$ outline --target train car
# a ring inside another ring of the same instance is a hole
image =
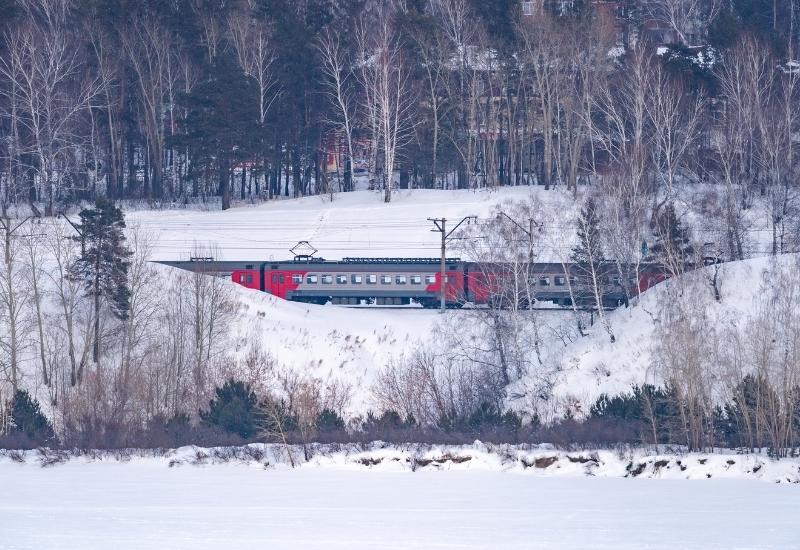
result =
[[[311,258],[299,261],[268,262],[246,265],[244,269],[233,270],[231,275],[233,282],[249,288],[263,291],[287,300],[318,304],[357,305],[361,304],[402,305],[417,303],[427,308],[440,307],[441,287],[440,260],[433,258],[346,258],[338,262]],[[574,264],[548,263],[532,263],[530,277],[520,283],[515,296],[514,272],[508,265],[464,262],[457,258],[446,260],[446,307],[455,308],[465,304],[510,306],[515,301],[519,307],[567,307],[593,308],[596,301],[594,290],[586,284],[586,270]],[[639,280],[622,281],[614,264],[604,263],[597,272],[603,308],[611,309],[626,304],[629,297],[667,278],[662,269],[654,265],[640,266]]]
[[[234,270],[231,275],[233,282],[252,289],[257,289],[287,300],[319,304],[329,303],[351,305],[366,303],[381,305],[406,305],[414,302],[426,307],[438,307],[440,303],[441,282],[440,260],[436,259],[420,258],[346,258],[340,261],[326,261],[321,259],[281,262],[266,262],[258,265],[258,269]],[[463,303],[464,289],[464,263],[457,259],[448,259],[446,263],[445,292],[447,307],[460,307]]]

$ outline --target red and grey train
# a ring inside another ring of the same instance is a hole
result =
[[[262,262],[235,266],[230,271],[232,282],[248,288],[266,292],[286,300],[318,304],[356,305],[360,304],[399,305],[417,303],[427,308],[439,308],[442,282],[439,258],[346,258],[337,262],[312,258],[300,261]],[[493,288],[499,286],[493,283],[507,268],[453,259],[446,259],[445,294],[447,307],[460,307],[467,303],[478,305],[487,304],[497,297]],[[573,264],[549,263],[536,263],[531,266],[535,302],[541,305],[571,307],[574,299],[581,305],[580,291],[576,291],[576,280],[581,270]],[[614,275],[617,270],[610,265],[601,271],[603,306],[611,309],[623,304],[632,291],[643,291],[665,278],[663,270],[653,265],[644,266],[640,271],[639,281],[627,281],[627,292],[619,278]]]

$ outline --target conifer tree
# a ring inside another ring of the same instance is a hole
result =
[[[577,243],[572,250],[571,258],[575,265],[575,281],[577,288],[577,296],[580,302],[588,302],[594,307],[598,306],[594,298],[595,292],[594,287],[600,284],[600,267],[603,257],[599,218],[596,203],[593,198],[588,198],[581,210],[577,225]]]
[[[27,391],[19,390],[15,393],[11,403],[11,422],[13,431],[22,433],[29,438],[32,442],[42,445],[50,443],[54,440],[54,431],[49,421],[41,411],[40,406],[37,400],[32,398]]]
[[[612,342],[616,341],[612,330],[605,317],[603,300],[608,284],[603,261],[603,249],[599,214],[596,202],[592,198],[588,198],[581,210],[577,225],[577,243],[572,252],[572,260],[574,264],[574,286],[572,290],[576,303],[596,311]]]
[[[202,422],[208,426],[217,427],[229,433],[237,434],[244,439],[248,439],[254,436],[263,422],[263,412],[259,406],[257,397],[249,384],[231,379],[225,382],[223,386],[216,388],[214,397],[209,403],[208,409],[199,411]]]
[[[125,238],[123,230],[125,226],[124,216],[121,210],[105,197],[97,198],[94,208],[83,209],[80,214],[79,236],[73,238],[81,243],[81,254],[70,268],[70,276],[75,280],[83,283],[86,296],[94,299],[94,330],[93,359],[95,363],[99,360],[100,350],[100,320],[101,306],[104,299],[114,316],[123,320],[128,319],[130,292],[128,284],[128,269],[131,252],[125,245]],[[82,370],[78,370],[78,382],[80,382]]]
[[[688,232],[677,216],[673,203],[668,203],[656,218],[654,232],[656,241],[651,250],[652,254],[652,259],[660,263],[673,276],[681,274],[684,270],[694,250],[691,244]]]

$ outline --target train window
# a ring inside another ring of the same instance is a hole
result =
[[[252,284],[253,280],[253,276],[250,274],[248,274],[247,277],[247,282],[248,284]]]
[[[432,274],[425,276],[425,280],[426,284],[434,284],[436,281],[436,276]]]
[[[404,275],[397,275],[395,280],[396,284],[401,285],[403,285],[407,283],[407,277]]]
[[[373,274],[370,274],[366,276],[366,280],[367,284],[376,284],[377,282],[377,275]]]
[[[391,276],[389,275],[382,275],[381,278],[381,284],[391,284],[392,280]]]
[[[345,275],[338,275],[337,274],[336,279],[337,284],[346,284],[347,282],[347,276]]]
[[[361,284],[363,281],[363,276],[359,274],[353,274],[351,277],[351,283],[354,284]]]
[[[273,274],[272,277],[272,283],[278,283],[279,281],[279,275],[277,274]]]
[[[285,282],[285,276],[284,274],[280,274],[279,277],[279,282],[280,284],[284,284]]]
[[[550,278],[544,276],[539,278],[539,284],[542,286],[550,286]]]
[[[556,286],[565,286],[566,282],[566,281],[565,277],[561,276],[555,276],[554,281]]]
[[[324,284],[332,284],[333,282],[333,276],[329,274],[326,274],[321,276],[321,283]]]
[[[416,285],[421,284],[422,280],[422,277],[419,275],[412,275],[410,278],[411,284],[415,284]]]
[[[300,274],[293,274],[292,277],[292,283],[295,284],[301,284],[303,276]]]
[[[318,276],[316,275],[307,275],[306,279],[306,283],[311,284],[316,284],[318,281]]]

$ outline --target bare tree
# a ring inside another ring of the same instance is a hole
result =
[[[705,38],[708,29],[725,3],[721,0],[648,0],[646,4],[650,15],[657,20],[669,26],[675,33],[681,43],[688,46],[696,45],[698,41]]]
[[[156,21],[149,19],[139,19],[131,22],[121,38],[123,47],[135,75],[139,98],[144,116],[143,124],[148,146],[147,154],[149,171],[145,183],[149,183],[144,193],[149,197],[160,198],[163,193],[163,161],[166,138],[165,134],[164,109],[170,87],[170,70],[174,63],[172,37]]]
[[[691,289],[701,278],[686,277],[674,281],[662,295],[653,350],[654,364],[656,371],[672,391],[679,414],[681,435],[689,450],[702,450],[712,446],[713,399],[718,373],[716,359],[719,355],[720,340],[714,319],[708,315],[706,294]],[[691,300],[681,299],[682,294],[696,296]]]
[[[4,55],[0,57],[0,74],[8,85],[0,87],[0,91],[15,107],[15,120],[32,137],[29,152],[36,156],[37,191],[39,196],[46,204],[45,214],[54,214],[54,204],[73,162],[72,151],[77,147],[76,126],[80,113],[89,108],[91,100],[99,93],[100,87],[96,78],[87,77],[74,37],[67,26],[68,15],[72,7],[70,0],[31,0],[24,3],[25,17],[22,23],[14,27],[5,37],[7,47]]]
[[[746,37],[723,59],[718,76],[722,95],[725,100],[721,126],[712,139],[720,159],[722,183],[725,187],[724,225],[729,254],[732,259],[744,259],[745,220],[741,211],[751,206],[751,194],[758,185],[760,178],[759,149],[763,142],[762,130],[765,126],[764,120],[769,94],[774,78],[773,62],[767,50],[759,46],[757,41],[751,37]]]
[[[26,281],[28,277],[24,269],[24,264],[20,257],[22,251],[20,230],[28,219],[11,219],[5,211],[0,218],[0,229],[3,239],[3,262],[0,268],[0,326],[5,327],[0,338],[0,351],[3,351],[4,359],[0,359],[0,367],[15,393],[19,388],[22,375],[20,361],[25,338],[25,321],[27,304],[29,300]]]
[[[451,69],[451,63],[453,51],[446,37],[439,27],[435,27],[432,33],[427,30],[419,29],[414,31],[411,36],[417,47],[423,67],[425,78],[425,88],[428,107],[432,119],[431,158],[431,164],[430,185],[435,186],[439,175],[439,152],[442,132],[441,127],[448,108],[448,103],[443,95],[443,91]]]
[[[485,69],[482,59],[488,52],[486,45],[485,33],[467,0],[432,0],[430,4],[432,14],[439,30],[445,37],[447,46],[453,53],[451,77],[445,80],[446,94],[452,106],[448,114],[448,122],[443,129],[443,137],[452,143],[460,159],[457,169],[457,187],[462,188],[478,186],[476,166],[479,130],[478,125],[478,100],[483,83],[481,79]]]
[[[267,115],[273,103],[280,95],[280,84],[275,78],[273,68],[275,59],[269,29],[261,22],[242,12],[235,12],[228,18],[228,27],[240,67],[244,70],[245,74],[256,80],[259,92],[259,122],[263,128],[266,121]]]
[[[654,215],[658,212],[660,205],[673,197],[677,176],[687,168],[687,153],[698,143],[704,111],[706,107],[705,98],[701,95],[692,98],[678,81],[666,74],[664,68],[659,64],[654,68],[649,86],[648,100],[645,105],[652,129],[653,155],[657,181],[663,181],[666,189],[663,194],[658,187],[653,193],[656,204]]]
[[[382,182],[384,194],[384,202],[390,202],[394,185],[394,172],[398,151],[410,140],[413,127],[412,113],[414,104],[409,78],[411,73],[405,65],[400,39],[393,28],[392,10],[385,8],[380,11],[376,21],[369,22],[362,20],[358,31],[359,49],[361,54],[362,80],[365,91],[365,110],[371,123],[373,148],[380,151],[382,158]]]
[[[211,376],[213,363],[224,352],[225,336],[230,329],[230,321],[236,310],[236,304],[232,297],[232,291],[230,285],[220,278],[210,273],[204,273],[202,269],[198,269],[184,278],[182,298],[185,302],[184,311],[188,324],[191,328],[190,340],[191,344],[191,368],[192,392],[195,410],[202,407],[211,388],[210,383],[214,381]],[[196,252],[195,256],[202,256],[202,252]]]
[[[540,233],[542,210],[536,202],[530,200],[503,204],[496,208],[491,219],[477,226],[472,234],[464,232],[458,246],[468,256],[480,263],[481,271],[473,275],[475,287],[485,289],[487,306],[458,312],[455,326],[449,333],[453,355],[461,360],[496,373],[505,386],[527,374],[535,378],[544,378],[543,344],[539,319],[535,308],[537,301],[537,281],[541,292],[546,293],[548,285],[556,282],[541,278],[535,271],[535,262],[540,250]],[[462,330],[464,325],[472,326],[476,330]]]
[[[353,72],[353,62],[349,55],[346,44],[342,40],[339,34],[328,27],[320,36],[317,46],[318,51],[322,61],[322,69],[325,79],[326,93],[334,107],[336,115],[332,121],[338,132],[343,133],[347,152],[346,164],[344,172],[344,190],[350,192],[353,188],[352,181],[354,165],[354,137],[357,100],[355,85],[356,78]],[[339,161],[337,152],[337,166]]]

